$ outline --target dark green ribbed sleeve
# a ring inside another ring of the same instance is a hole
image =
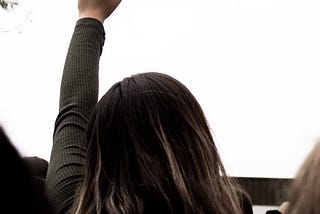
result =
[[[77,21],[67,54],[65,62],[61,84],[60,93],[59,113],[56,119],[54,130],[53,143],[46,182],[46,188],[48,196],[56,209],[57,213],[66,213],[72,204],[74,197],[74,193],[77,185],[83,178],[83,162],[85,158],[85,153],[82,144],[86,127],[92,111],[98,100],[98,80],[99,61],[105,38],[105,34],[103,26],[98,20],[88,18],[84,18]]]

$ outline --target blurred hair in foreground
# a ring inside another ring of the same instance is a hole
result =
[[[294,180],[290,194],[288,210],[288,214],[299,214],[303,213],[314,214],[319,214],[320,212],[320,151],[320,143],[319,140],[306,158],[304,162],[300,168]]]

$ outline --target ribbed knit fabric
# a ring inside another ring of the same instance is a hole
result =
[[[77,21],[67,54],[64,67],[60,91],[60,96],[59,113],[56,119],[53,138],[53,143],[46,182],[46,188],[48,196],[59,214],[67,212],[73,203],[75,190],[78,184],[83,178],[83,162],[85,158],[85,153],[82,147],[83,136],[91,113],[98,100],[98,80],[99,61],[105,39],[105,32],[102,24],[97,20],[90,18],[84,18]]]

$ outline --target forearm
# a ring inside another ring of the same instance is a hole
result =
[[[60,92],[60,111],[64,109],[68,105],[76,103],[80,106],[80,110],[85,116],[89,116],[98,98],[98,79],[99,59],[101,54],[104,41],[104,30],[102,24],[95,19],[85,18],[78,21],[73,34],[66,58]]]

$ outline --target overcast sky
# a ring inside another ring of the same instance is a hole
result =
[[[320,2],[316,0],[297,1],[293,0],[218,0],[164,0],[158,1],[146,0],[124,1],[105,23],[106,40],[100,66],[100,97],[114,83],[126,76],[140,72],[155,71],[166,73],[178,79],[185,84],[198,99],[206,114],[220,152],[229,174],[239,176],[266,177],[293,177],[299,165],[320,135],[320,86],[319,82],[320,60]],[[77,18],[77,2],[73,0],[24,0],[15,10],[8,13],[0,9],[0,61],[1,65],[0,88],[0,123],[4,126],[10,137],[23,156],[36,156],[49,160],[54,121],[58,111],[59,89],[64,60],[75,22]]]

